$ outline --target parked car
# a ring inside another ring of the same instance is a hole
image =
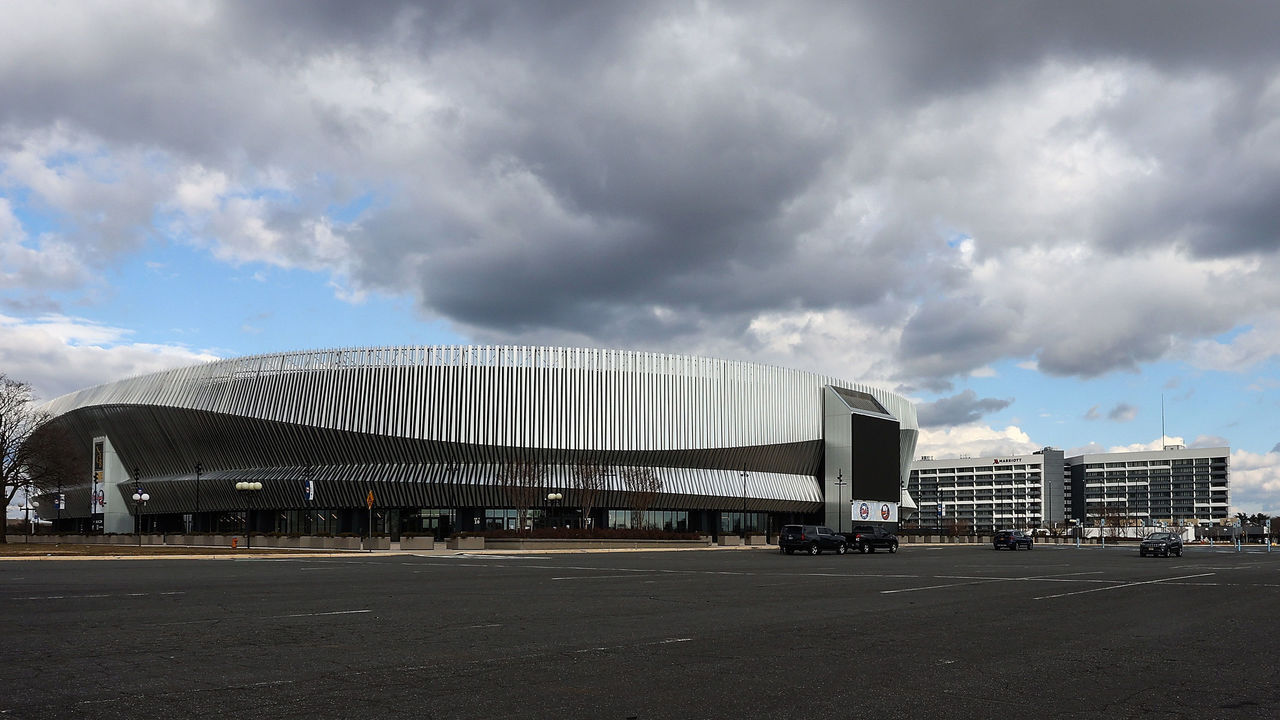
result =
[[[811,555],[816,555],[829,549],[843,555],[849,547],[846,538],[826,526],[804,525],[785,525],[779,535],[779,545],[781,553],[791,554],[798,550]]]
[[[882,527],[869,525],[854,526],[851,532],[846,534],[849,544],[860,553],[874,552],[878,548],[887,550],[891,553],[896,553],[898,548],[898,540],[895,535]]]
[[[1149,536],[1141,542],[1139,549],[1140,556],[1159,555],[1166,557],[1172,555],[1181,557],[1183,549],[1183,543],[1180,534],[1168,532],[1158,532]]]
[[[1027,550],[1031,550],[1033,545],[1033,539],[1021,531],[1015,530],[1002,530],[995,533],[993,537],[993,546],[995,550],[999,550],[1003,548],[1007,548],[1015,551],[1024,546]]]

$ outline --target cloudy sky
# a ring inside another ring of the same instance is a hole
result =
[[[0,372],[32,382],[43,398],[119,377],[226,356],[317,347],[430,343],[528,343],[653,349],[776,363],[879,384],[917,399],[924,428],[919,453],[941,456],[1021,453],[1050,444],[1072,452],[1159,447],[1162,401],[1171,443],[1232,446],[1233,505],[1280,515],[1280,281],[1280,4],[1260,2],[1084,2],[578,3],[112,2],[9,2],[0,6]]]

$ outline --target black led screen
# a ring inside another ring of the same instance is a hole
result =
[[[852,497],[862,500],[878,500],[896,502],[900,501],[899,423],[894,420],[856,413],[852,413],[852,453],[853,473],[851,485]]]

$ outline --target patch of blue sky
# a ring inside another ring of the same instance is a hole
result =
[[[442,322],[425,320],[415,311],[412,298],[368,293],[360,304],[338,299],[328,273],[274,267],[262,263],[227,264],[213,259],[207,252],[187,244],[154,242],[145,252],[107,272],[113,301],[86,308],[85,319],[131,330],[127,342],[179,345],[225,357],[300,349],[364,345],[451,344],[468,342]]]
[[[284,205],[296,205],[300,199],[298,194],[289,188],[268,186],[255,186],[240,189],[234,192],[227,193],[225,197],[243,199],[268,201],[275,204]]]
[[[67,150],[58,150],[45,155],[41,159],[45,167],[51,170],[58,171],[71,167],[84,167],[88,165],[99,165],[93,162],[110,156],[104,149],[100,149],[90,152]]]
[[[946,241],[947,246],[954,249],[960,247],[965,242],[973,239],[971,235],[964,233],[952,233]]]
[[[11,187],[0,190],[0,196],[8,200],[11,211],[31,241],[44,234],[53,233],[63,233],[69,230],[71,226],[70,220],[65,215],[45,206],[36,199],[28,187]]]
[[[1056,377],[1018,366],[1018,362],[1008,361],[995,365],[996,376],[970,378],[944,397],[971,388],[981,398],[1013,399],[1009,407],[982,417],[982,423],[998,429],[1016,423],[1035,443],[1068,449],[1094,443],[1107,447],[1149,443],[1161,435],[1161,398],[1163,394],[1166,433],[1190,443],[1203,436],[1225,438],[1232,447],[1265,453],[1280,439],[1280,431],[1244,419],[1256,416],[1259,404],[1275,406],[1280,395],[1280,382],[1257,381],[1258,377],[1280,378],[1276,372],[1236,373],[1198,370],[1175,362],[1150,363],[1137,372],[1118,372],[1095,378]],[[1111,419],[1111,412],[1124,404],[1136,409],[1129,420]]]
[[[1214,341],[1223,344],[1229,344],[1238,337],[1250,331],[1255,327],[1251,324],[1242,324],[1231,329],[1214,337]]]
[[[370,209],[382,203],[377,202],[377,196],[372,192],[365,192],[344,203],[332,203],[325,209],[325,215],[333,221],[344,224],[351,224],[356,222]]]

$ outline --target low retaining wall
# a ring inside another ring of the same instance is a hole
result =
[[[451,538],[449,549],[510,549],[533,550],[568,549],[658,549],[681,548],[704,548],[713,544],[708,536],[698,540],[607,539],[603,538],[559,539],[549,538],[478,538],[485,543],[479,548],[455,548]],[[724,536],[731,537],[736,541],[741,541],[738,536]]]
[[[452,537],[447,539],[446,548],[453,550],[481,550],[486,549],[486,538],[482,537]]]
[[[435,546],[435,538],[430,536],[424,537],[402,537],[400,543],[401,550],[434,550]]]
[[[246,546],[246,537],[242,534],[194,534],[190,535],[174,534],[143,534],[140,539],[136,534],[81,535],[77,534],[61,535],[44,534],[25,536],[10,533],[11,538],[23,538],[25,542],[51,544],[133,545],[183,547],[230,547],[234,544],[242,548]],[[250,547],[271,548],[340,549],[359,550],[363,548],[385,550],[390,548],[390,538],[373,538],[368,540],[369,545],[363,545],[360,537],[284,536],[253,535],[250,539]]]

